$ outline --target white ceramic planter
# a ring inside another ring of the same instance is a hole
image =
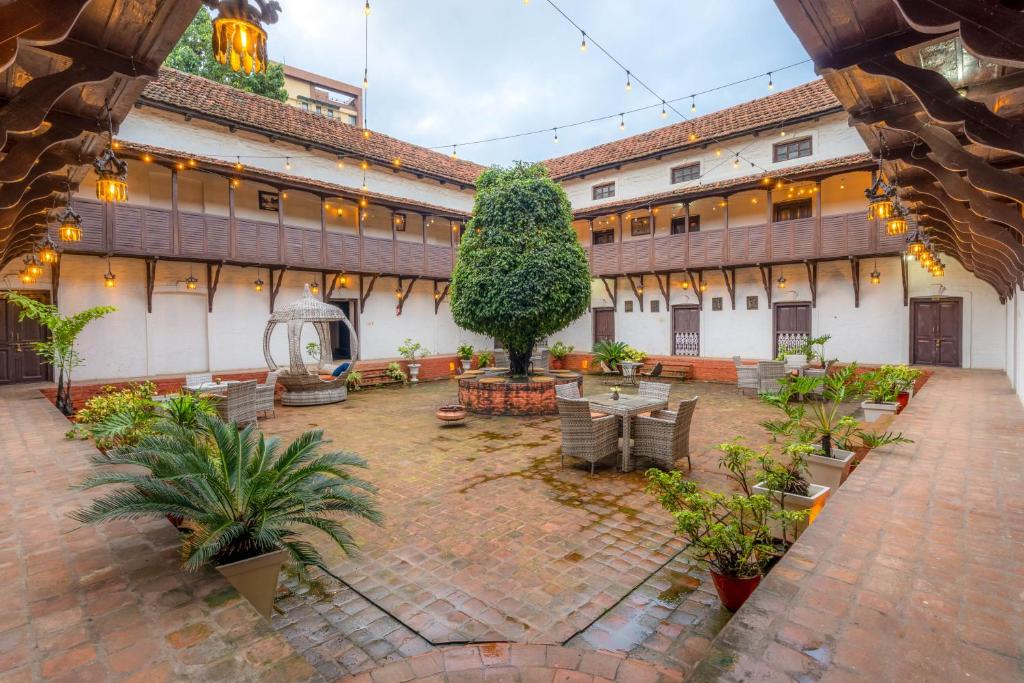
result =
[[[805,458],[811,482],[815,484],[827,487],[832,490],[836,490],[848,478],[855,453],[832,446],[833,458],[821,455],[809,455]]]
[[[420,368],[420,364],[416,363],[409,363],[408,367],[410,378],[410,383],[418,383],[418,375]]]
[[[889,403],[876,403],[865,401],[860,405],[864,413],[866,422],[875,422],[883,416],[887,414],[895,414],[899,405],[895,402]]]
[[[280,572],[287,555],[286,550],[278,550],[251,558],[219,566],[216,568],[240,594],[251,603],[262,616],[270,620]]]
[[[461,364],[464,372],[470,370],[472,365],[472,359],[461,359]]]
[[[786,494],[783,499],[783,509],[790,511],[809,510],[809,515],[805,521],[797,525],[795,530],[791,528],[787,529],[787,540],[793,541],[812,523],[824,506],[831,490],[831,488],[811,483],[809,487],[809,496],[803,496],[792,494]],[[768,496],[777,506],[780,495],[758,483],[752,488],[753,493]],[[782,539],[783,534],[782,526],[777,520],[770,520],[769,525],[774,537]]]

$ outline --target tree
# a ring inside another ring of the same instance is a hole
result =
[[[265,72],[250,76],[232,70],[229,66],[218,63],[213,56],[212,45],[213,26],[211,17],[205,6],[201,8],[165,61],[163,65],[209,79],[241,90],[250,92],[283,102],[289,98],[284,86],[284,73],[282,65],[276,62],[269,62]]]
[[[451,308],[455,322],[462,327],[500,340],[508,351],[512,376],[526,376],[534,346],[541,339],[557,332],[584,313],[590,305],[591,283],[588,262],[573,227],[570,204],[564,190],[551,179],[544,166],[519,163],[509,168],[490,168],[478,177],[473,216],[462,239],[451,283]]]
[[[71,377],[73,369],[84,364],[84,359],[79,355],[75,346],[78,337],[89,323],[117,310],[113,306],[97,306],[69,316],[61,315],[56,305],[48,304],[15,292],[6,292],[7,299],[20,308],[19,320],[30,319],[37,321],[48,330],[50,339],[33,343],[34,351],[58,372],[58,380],[56,406],[66,415],[73,415],[73,405],[71,395]]]

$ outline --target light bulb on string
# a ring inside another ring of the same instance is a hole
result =
[[[625,85],[625,90],[628,92],[632,90],[631,75],[630,71],[626,70],[626,75],[627,77]]]
[[[291,163],[290,158],[286,157],[285,168],[287,170],[291,170],[292,166]]]
[[[624,131],[625,127],[624,118],[624,114],[620,112],[620,122],[619,127],[620,131]]]
[[[451,158],[453,159],[457,159],[457,145],[453,145],[452,147]]]
[[[667,115],[666,104],[664,100],[662,101],[661,118],[664,119],[668,116]]]
[[[691,104],[690,111],[692,112],[696,112],[695,97],[695,95],[691,95]]]
[[[768,78],[768,89],[773,91],[774,87],[774,86],[772,78],[772,72],[768,72],[767,74]]]
[[[366,89],[368,88],[368,71],[369,70],[365,69],[364,70],[363,88]]]
[[[558,131],[557,127],[553,129],[554,135],[553,142],[556,144],[560,143],[559,142]]]
[[[739,157],[738,153],[737,153],[734,159],[733,164],[734,169],[737,169],[739,166]]]
[[[339,169],[343,169],[344,167],[344,161],[342,157],[338,155],[337,162],[337,168]]]
[[[585,31],[581,31],[582,38],[580,46],[580,52],[586,52],[587,48],[586,35]]]
[[[364,9],[364,14],[368,17],[371,13],[371,8],[368,0],[365,2]]]

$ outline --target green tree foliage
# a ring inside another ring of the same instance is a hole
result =
[[[229,66],[218,63],[213,56],[212,45],[212,19],[207,9],[202,7],[164,62],[165,66],[196,75],[245,91],[250,92],[283,102],[289,98],[284,87],[284,72],[281,63],[269,62],[265,72],[250,76],[232,70]]]
[[[452,277],[450,299],[454,321],[465,329],[491,336],[503,342],[508,353],[512,375],[526,375],[532,350],[538,341],[562,329],[585,312],[590,304],[590,274],[585,254],[573,229],[570,204],[564,190],[551,179],[543,166],[520,163],[508,168],[491,168],[478,177],[473,219],[469,221]]]
[[[71,375],[73,369],[82,365],[84,361],[78,353],[75,345],[79,335],[89,323],[115,311],[115,306],[97,306],[69,316],[61,315],[56,305],[44,303],[35,299],[16,292],[7,292],[6,298],[20,308],[19,320],[32,319],[47,329],[49,336],[48,340],[33,343],[33,349],[42,359],[58,372],[58,384],[56,406],[65,414],[70,416],[73,412],[71,393]]]

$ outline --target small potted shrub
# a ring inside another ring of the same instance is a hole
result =
[[[479,368],[494,367],[494,353],[491,351],[481,351],[477,353],[477,359]]]
[[[865,374],[862,378],[866,399],[861,405],[866,422],[875,422],[883,416],[889,414],[896,414],[898,407],[897,400],[902,387],[899,378],[899,372],[895,370],[895,366],[883,366],[877,370]]]
[[[352,370],[347,374],[345,379],[346,389],[349,391],[359,391],[361,388],[361,373],[357,370]]]
[[[792,443],[783,448],[781,454],[785,460],[778,460],[766,450],[756,456],[761,470],[755,474],[759,480],[751,489],[752,493],[766,496],[785,514],[772,520],[770,526],[774,537],[781,539],[784,545],[794,541],[816,517],[824,506],[830,491],[828,487],[811,483],[807,480],[807,469],[805,460],[807,455],[821,452],[817,446],[803,443]],[[735,443],[723,445],[744,451],[742,459],[749,461],[750,449]]]
[[[556,341],[549,349],[551,360],[550,369],[563,369],[565,357],[575,349],[572,345],[567,345],[560,341]]]
[[[904,365],[891,366],[891,373],[898,390],[897,399],[898,408],[897,413],[902,412],[906,407],[913,396],[916,383],[922,374],[921,370]]]
[[[408,361],[407,365],[410,377],[410,383],[418,383],[418,377],[420,365],[416,360],[430,354],[419,342],[414,342],[410,339],[406,339],[398,349],[399,353]]]
[[[280,570],[289,558],[299,579],[308,580],[308,566],[329,569],[311,540],[318,530],[348,555],[357,545],[342,521],[342,515],[380,523],[381,517],[373,497],[373,485],[353,475],[351,468],[366,468],[365,460],[348,452],[321,452],[324,443],[322,430],[307,431],[286,446],[276,438],[267,439],[251,425],[241,430],[210,415],[197,415],[199,428],[183,427],[166,420],[159,421],[153,433],[132,446],[93,456],[92,462],[101,470],[79,486],[84,489],[113,485],[118,488],[70,515],[82,524],[173,515],[183,520],[182,553],[185,570],[197,571],[211,564],[266,618],[270,618]],[[132,469],[109,466],[134,465]]]
[[[405,373],[398,362],[390,362],[385,371],[385,376],[392,380],[403,383],[408,379]]]
[[[461,361],[463,372],[470,370],[472,365],[472,360],[474,349],[472,345],[468,344],[460,344],[457,349],[456,354]]]
[[[772,511],[771,501],[765,496],[741,494],[728,495],[707,491],[700,491],[694,482],[683,478],[682,472],[650,469],[646,474],[648,480],[647,491],[657,497],[662,506],[674,516],[676,533],[683,539],[689,552],[708,568],[723,606],[732,611],[738,610],[759,584],[769,562],[777,555],[768,524]]]

